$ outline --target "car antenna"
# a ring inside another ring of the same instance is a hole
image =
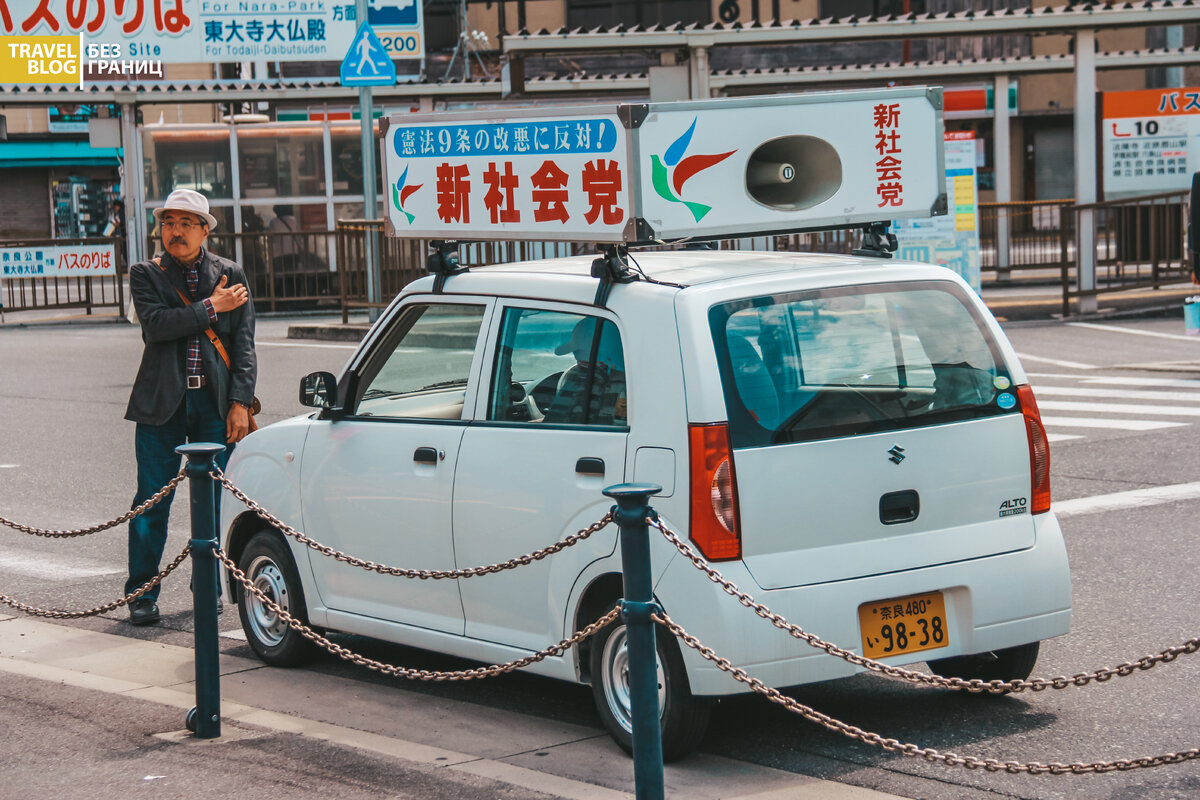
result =
[[[427,259],[427,268],[430,273],[436,275],[433,290],[434,295],[442,293],[446,280],[449,276],[467,272],[468,268],[462,266],[458,250],[458,242],[446,240],[435,240],[430,242],[431,252]]]
[[[861,248],[852,250],[852,255],[889,259],[893,257],[893,253],[897,250],[898,242],[896,234],[888,232],[889,222],[874,222],[862,227],[863,241]]]
[[[600,280],[594,300],[594,305],[598,307],[604,307],[614,284],[619,283],[630,283],[637,280],[637,276],[630,268],[627,260],[628,254],[627,248],[613,244],[599,246],[600,256],[593,261],[591,267],[591,276]]]

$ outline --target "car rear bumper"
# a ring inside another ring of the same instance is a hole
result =
[[[1069,631],[1071,598],[1066,549],[1057,520],[1052,513],[1038,516],[1035,546],[1009,553],[869,577],[777,590],[761,590],[740,561],[715,564],[722,574],[767,607],[808,632],[856,653],[863,652],[857,609],[864,603],[935,591],[944,592],[949,645],[889,659],[888,663],[901,664],[1004,648],[1063,635]],[[769,685],[779,687],[850,676],[864,670],[806,644],[741,605],[684,558],[674,558],[655,591],[669,615],[705,645]],[[747,688],[680,641],[694,695],[722,695],[746,692]]]

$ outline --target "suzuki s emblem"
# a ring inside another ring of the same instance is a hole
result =
[[[891,449],[888,451],[890,458],[889,460],[896,464],[900,464],[905,458],[904,449],[898,445],[893,445]]]

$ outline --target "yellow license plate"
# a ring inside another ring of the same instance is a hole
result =
[[[864,656],[876,659],[944,647],[949,644],[949,637],[943,592],[923,594],[863,604],[858,610]]]

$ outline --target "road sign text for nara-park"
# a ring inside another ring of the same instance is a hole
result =
[[[84,76],[105,81],[109,64],[140,60],[162,63],[330,61],[340,60],[363,23],[371,25],[389,59],[424,59],[423,3],[414,0],[369,0],[361,14],[354,0],[256,0],[252,3],[239,0],[113,0],[0,0],[0,36],[78,38],[84,55]],[[93,56],[85,54],[91,44]]]

